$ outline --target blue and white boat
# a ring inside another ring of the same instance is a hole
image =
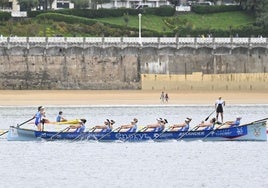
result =
[[[158,141],[164,141],[173,140],[182,141],[180,140],[189,141],[199,140],[208,141],[267,141],[266,126],[266,121],[259,120],[254,122],[243,125],[237,127],[218,129],[213,130],[191,131],[177,131],[171,132],[167,131],[159,132],[137,132],[133,133],[125,132],[111,132],[107,133],[87,132],[81,133],[73,132],[39,131],[17,127],[15,126],[11,126],[8,132],[7,139],[9,141],[21,141],[44,140],[65,140],[78,141],[84,140],[106,142],[119,141],[126,142],[132,142],[151,141],[149,140]]]

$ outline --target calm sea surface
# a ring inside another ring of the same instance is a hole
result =
[[[0,136],[0,187],[34,187],[38,188],[47,187],[86,187],[161,187],[209,187],[213,188],[218,187],[258,187],[268,188],[268,146],[267,142],[208,142],[196,141],[190,142],[174,141],[159,143],[150,142],[136,143],[102,143],[81,141],[75,142],[62,141],[48,142],[44,141],[38,142],[9,142],[5,140],[5,136]],[[59,109],[63,111],[65,117],[69,119],[86,118],[88,128],[94,125],[102,124],[106,118],[115,120],[117,126],[128,123],[136,116],[139,120],[139,125],[144,125],[156,122],[156,118],[166,118],[170,124],[182,122],[186,116],[194,118],[190,126],[194,126],[204,119],[214,110],[212,106],[189,105],[185,106],[160,105],[158,106],[65,106],[60,107],[50,106],[46,107],[47,117],[54,122]],[[242,123],[247,123],[268,117],[268,105],[232,105],[225,108],[224,121],[233,120],[237,116],[242,116]],[[9,126],[19,124],[31,118],[36,111],[37,107],[30,106],[28,107],[0,107],[1,130],[6,130]],[[65,128],[59,125],[55,126],[46,126],[47,130],[60,130]],[[33,124],[26,124],[21,127],[35,128]]]

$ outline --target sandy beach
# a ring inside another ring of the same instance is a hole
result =
[[[116,90],[0,90],[0,106],[26,106],[49,105],[119,105],[157,105],[161,104],[160,97],[161,91],[150,91]],[[170,98],[168,104],[175,105],[187,105],[192,104],[209,105],[214,103],[216,99],[220,96],[226,101],[226,104],[268,104],[268,93],[262,92],[193,92],[171,91],[164,91],[168,93]]]

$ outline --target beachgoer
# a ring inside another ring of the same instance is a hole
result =
[[[129,125],[121,125],[121,126],[118,132],[136,132],[137,128],[137,124],[138,120],[137,118],[134,118]]]
[[[108,132],[112,131],[111,124],[110,120],[108,119],[107,118],[104,122],[104,125],[97,125],[92,128],[92,132]]]
[[[223,122],[223,106],[225,106],[225,101],[221,99],[223,98],[219,97],[217,101],[216,99],[215,105],[216,111],[216,121],[218,121],[218,119],[219,113],[221,116],[221,122]]]
[[[56,122],[63,122],[68,120],[63,117],[63,112],[61,111],[59,111],[58,116],[56,118]]]
[[[167,92],[165,95],[165,102],[168,103],[169,97]]]
[[[198,129],[196,130],[213,130],[216,122],[216,118],[212,118],[209,122],[203,121],[198,125]]]
[[[77,125],[70,125],[69,128],[71,129],[75,129],[74,133],[75,132],[82,133],[84,132],[86,128],[85,124],[87,120],[85,119],[80,119],[78,120],[79,124]]]
[[[46,117],[45,114],[45,108],[43,106],[39,106],[38,109],[38,111],[35,115],[35,124],[37,127],[38,131],[43,131],[44,129],[44,123],[49,121],[44,117]]]
[[[147,125],[145,130],[143,131],[146,132],[161,132],[165,129],[165,125],[169,122],[165,119],[159,118],[161,119],[157,119],[157,123],[155,124],[153,124]]]
[[[184,122],[179,124],[175,124],[171,126],[170,127],[170,131],[188,131],[190,126],[190,123],[192,119],[187,117],[184,121]]]
[[[162,91],[160,97],[161,103],[164,103],[165,101],[165,95],[164,91]]]

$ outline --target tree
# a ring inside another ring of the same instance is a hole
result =
[[[8,6],[9,2],[9,0],[0,0],[0,5],[2,9],[3,9]]]
[[[20,5],[20,10],[23,11],[31,11],[31,9],[37,7],[39,3],[39,1],[37,0],[18,0],[18,4]]]
[[[251,11],[255,11],[256,10],[257,2],[259,0],[235,0],[242,8],[242,9]]]
[[[263,27],[264,30],[266,34],[267,37],[268,33],[268,0],[257,0],[256,13],[257,18],[256,21],[259,26]]]

